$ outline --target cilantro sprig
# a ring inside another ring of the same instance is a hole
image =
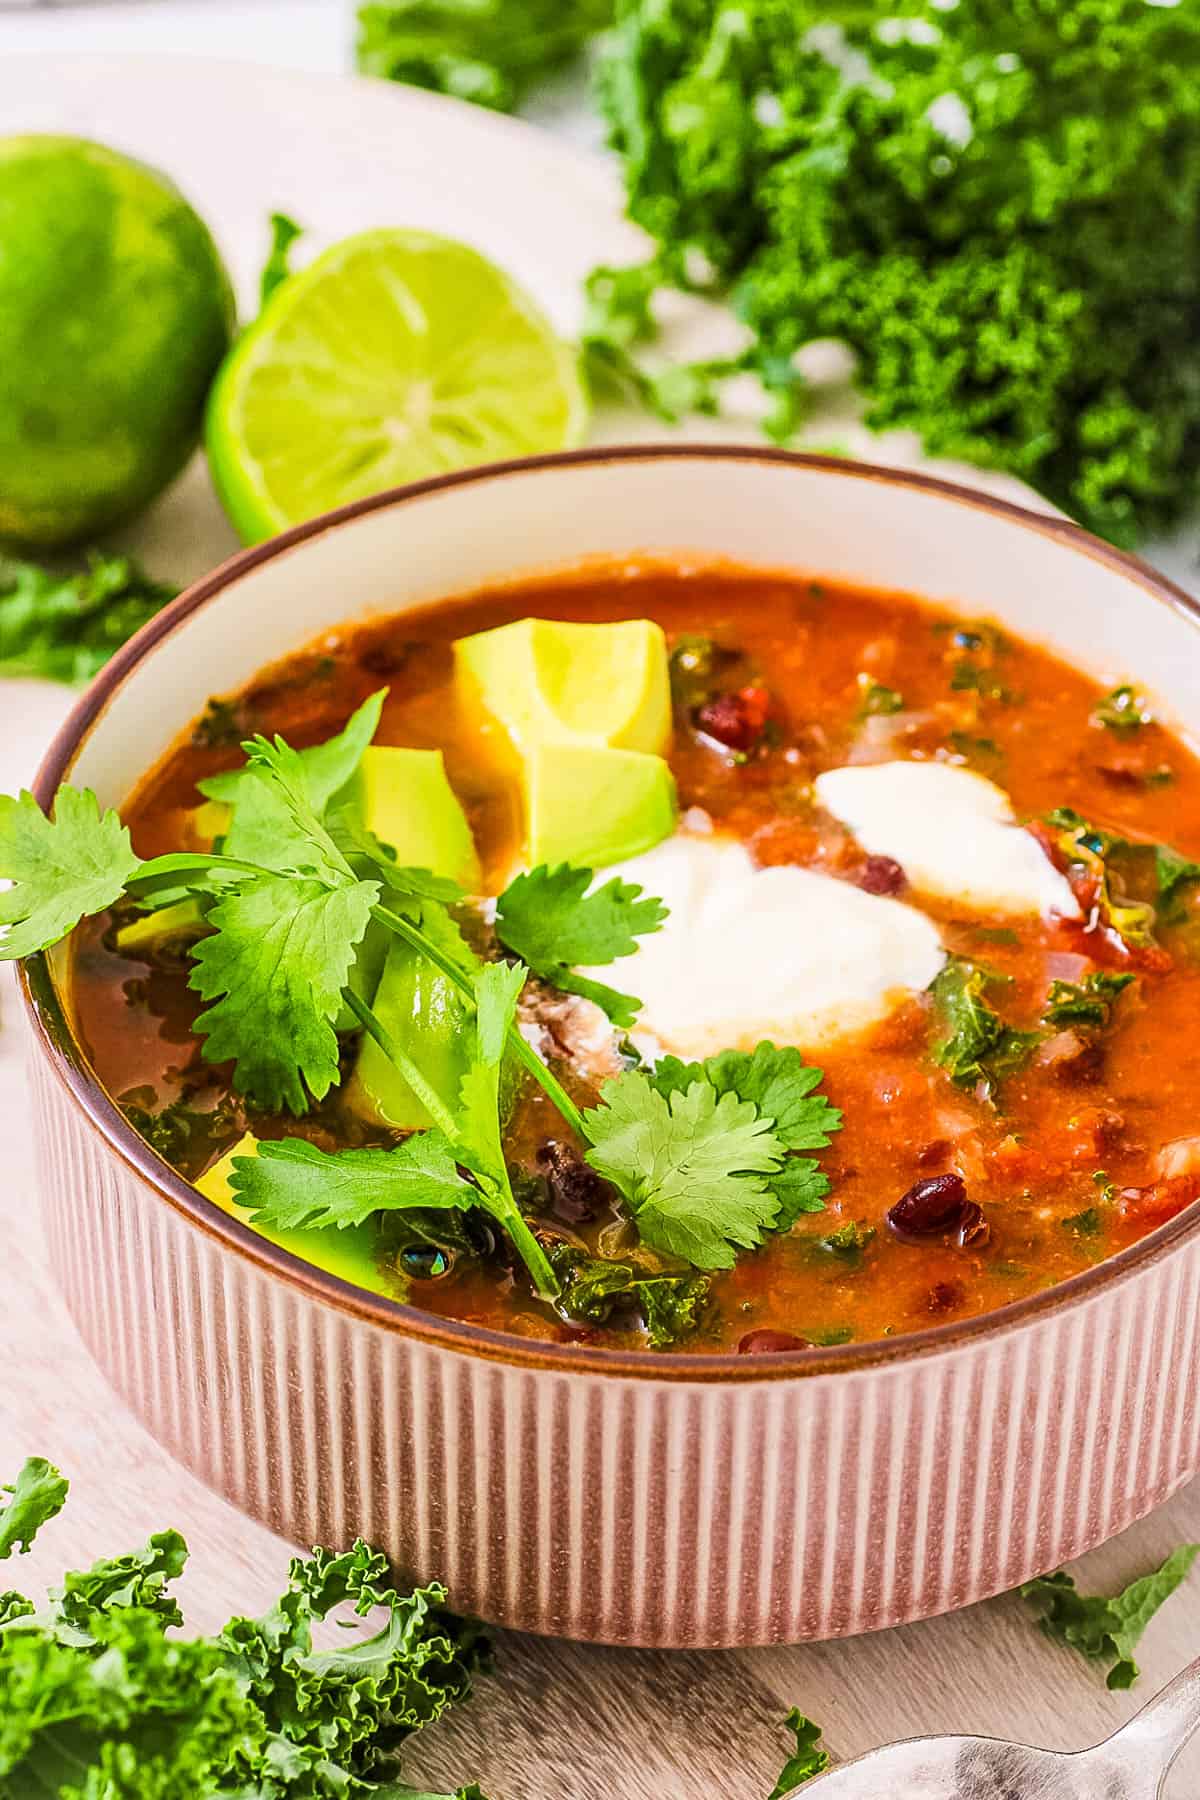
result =
[[[503,1067],[516,1064],[536,1080],[597,1168],[623,1195],[644,1242],[701,1270],[731,1267],[736,1253],[821,1208],[829,1180],[808,1152],[825,1147],[842,1121],[797,1051],[767,1044],[688,1065],[668,1056],[652,1076],[632,1071],[603,1087],[598,1104],[584,1114],[516,1027],[516,1006],[531,970],[569,991],[590,993],[620,1022],[633,1022],[637,1001],[574,974],[573,965],[599,966],[630,954],[666,917],[662,903],[616,878],[593,890],[588,870],[541,868],[513,882],[498,904],[498,937],[516,961],[484,963],[466,944],[450,909],[461,896],[457,887],[425,870],[402,867],[345,803],[344,793],[376,728],[384,696],[377,694],[329,742],[303,751],[260,735],[245,742],[246,765],[203,784],[207,795],[232,809],[214,848],[139,859],[117,814],[101,812],[93,794],[62,788],[47,818],[30,795],[0,801],[0,874],[15,884],[0,896],[0,959],[30,954],[61,939],[83,918],[125,900],[146,909],[194,903],[199,917],[189,982],[206,1004],[196,1020],[206,1060],[232,1063],[234,1087],[256,1106],[300,1115],[339,1079],[339,1033],[352,1018],[394,1064],[433,1120],[433,1130],[392,1150],[322,1152],[298,1141],[264,1145],[258,1158],[239,1160],[233,1184],[260,1224],[345,1227],[385,1214],[487,1211],[506,1232],[542,1298],[558,1298],[559,1280],[514,1197],[503,1142]],[[419,1051],[398,1044],[353,981],[357,953],[369,929],[399,937],[443,975],[464,1000],[465,1071],[457,1097],[440,1094],[421,1068]],[[693,1319],[701,1292],[653,1288],[648,1276],[636,1300],[660,1337]]]
[[[733,1267],[736,1250],[757,1247],[766,1233],[789,1229],[801,1212],[820,1211],[830,1182],[813,1160],[792,1155],[793,1150],[825,1147],[842,1117],[816,1089],[822,1073],[805,1065],[798,1051],[763,1043],[752,1053],[726,1052],[697,1065],[666,1057],[651,1075],[631,1070],[605,1085],[598,1105],[584,1114],[588,1162],[620,1190],[645,1241],[706,1271]]]
[[[786,1800],[797,1788],[827,1771],[830,1766],[830,1757],[822,1744],[822,1729],[798,1709],[793,1709],[787,1717],[786,1726],[795,1736],[796,1748],[786,1761],[768,1800]]]
[[[591,893],[592,870],[563,865],[553,868],[543,865],[516,877],[497,900],[496,930],[499,941],[524,961],[532,972],[562,991],[579,995],[597,1003],[619,1029],[634,1026],[642,1001],[578,973],[575,965],[595,968],[635,953],[638,937],[659,931],[669,912],[660,900],[644,895],[641,887],[614,877]]]

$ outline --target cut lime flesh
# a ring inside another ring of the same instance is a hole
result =
[[[208,411],[207,442],[214,482],[233,523],[246,541],[255,541],[332,508],[408,482],[467,466],[563,448],[581,439],[588,408],[574,350],[560,339],[529,297],[499,269],[469,247],[421,231],[379,230],[345,240],[279,286],[260,318],[242,335],[214,386]]]

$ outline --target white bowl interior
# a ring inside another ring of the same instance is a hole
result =
[[[720,558],[918,594],[972,616],[987,615],[1059,652],[1107,682],[1134,677],[1165,715],[1187,730],[1200,728],[1197,620],[1158,598],[1131,572],[1001,511],[890,477],[745,456],[621,458],[609,461],[559,464],[533,470],[490,473],[349,519],[244,571],[170,635],[129,674],[81,750],[70,779],[95,788],[103,804],[119,804],[211,695],[234,691],[265,665],[346,621],[396,612],[498,581],[599,556],[676,553],[693,562]]]

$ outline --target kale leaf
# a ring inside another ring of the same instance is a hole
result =
[[[1109,1689],[1127,1689],[1138,1679],[1139,1671],[1133,1652],[1154,1614],[1187,1577],[1200,1550],[1200,1545],[1188,1544],[1178,1547],[1159,1568],[1111,1597],[1081,1595],[1071,1575],[1061,1570],[1025,1583],[1019,1592],[1041,1610],[1040,1626],[1047,1636],[1094,1660],[1111,1660],[1106,1682]]]
[[[987,1000],[988,991],[1007,980],[961,957],[951,957],[930,988],[946,1032],[934,1047],[934,1058],[957,1086],[980,1090],[986,1098],[993,1098],[1001,1081],[1024,1067],[1041,1038],[1037,1031],[1020,1031],[1004,1023]]]
[[[842,340],[855,354],[870,427],[914,429],[930,453],[1011,471],[1101,533],[1123,543],[1183,513],[1200,481],[1200,112],[1193,75],[1200,55],[1200,16],[1192,6],[1146,6],[1142,0],[958,0],[877,0],[835,9],[813,0],[622,0],[602,72],[602,100],[613,145],[622,158],[629,213],[656,244],[648,266],[592,285],[591,341],[621,359],[639,319],[646,332],[656,290],[668,286],[725,295],[750,338],[739,364],[754,371],[774,404],[768,426],[780,437],[794,429],[803,395],[795,354],[814,340]]]
[[[797,1788],[813,1778],[826,1772],[830,1766],[830,1756],[821,1743],[822,1729],[797,1709],[793,1709],[786,1721],[787,1728],[795,1734],[796,1749],[786,1762],[767,1800],[786,1800]]]
[[[213,1637],[189,1639],[167,1634],[184,1621],[168,1586],[183,1570],[188,1551],[179,1533],[164,1530],[140,1551],[97,1562],[89,1571],[68,1572],[42,1608],[20,1595],[0,1596],[0,1798],[12,1800],[32,1794],[94,1796],[96,1800],[250,1800],[389,1800],[413,1792],[400,1783],[398,1758],[408,1737],[469,1696],[472,1674],[488,1657],[477,1628],[445,1610],[446,1592],[436,1583],[406,1592],[393,1584],[384,1558],[361,1542],[337,1556],[321,1549],[291,1562],[286,1589],[262,1618],[233,1618]],[[61,1507],[67,1482],[42,1459],[31,1459],[9,1491],[25,1512],[29,1532]],[[313,1628],[337,1607],[352,1612],[354,1630],[328,1649],[314,1648]],[[483,1800],[473,1788],[460,1790],[460,1800]]]

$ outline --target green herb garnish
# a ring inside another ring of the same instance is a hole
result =
[[[1189,1574],[1200,1547],[1190,1544],[1178,1547],[1155,1572],[1136,1581],[1113,1597],[1079,1595],[1073,1578],[1063,1570],[1023,1584],[1021,1594],[1041,1609],[1040,1626],[1047,1636],[1094,1660],[1112,1660],[1106,1681],[1109,1689],[1128,1689],[1138,1679],[1139,1671],[1133,1652],[1152,1617]]]
[[[260,276],[259,293],[260,311],[275,291],[290,275],[290,253],[293,245],[303,234],[303,228],[286,214],[275,212],[270,215],[271,243],[268,255]]]
[[[1153,723],[1153,717],[1145,701],[1136,688],[1129,684],[1121,684],[1101,699],[1092,709],[1090,717],[1092,723],[1122,736],[1132,735],[1145,726]]]
[[[151,1796],[163,1800],[225,1795],[277,1800],[340,1796],[394,1800],[414,1794],[399,1781],[398,1759],[405,1739],[469,1696],[472,1675],[487,1659],[487,1645],[476,1628],[445,1610],[446,1591],[435,1583],[406,1592],[393,1584],[385,1558],[361,1542],[337,1556],[323,1549],[291,1560],[286,1591],[262,1618],[234,1618],[209,1638],[168,1636],[184,1619],[168,1585],[184,1571],[188,1548],[178,1533],[164,1530],[139,1550],[67,1574],[42,1607],[20,1593],[0,1596],[0,1793],[6,1795]],[[60,1509],[68,1486],[57,1470],[40,1459],[29,1459],[13,1487],[14,1501],[0,1515],[0,1558],[13,1548],[3,1522],[22,1495],[24,1543]],[[338,1608],[353,1629],[330,1648],[314,1648],[313,1629]],[[483,1800],[476,1788],[458,1798]]]
[[[617,1027],[626,1030],[635,1024],[641,1001],[577,973],[574,965],[601,966],[636,952],[638,937],[658,931],[668,915],[666,906],[636,885],[613,878],[591,893],[592,870],[564,865],[551,869],[543,865],[511,882],[497,902],[496,933],[501,942],[524,961],[531,972],[565,992],[576,994],[598,1003]]]
[[[1062,1219],[1062,1228],[1080,1238],[1095,1238],[1102,1233],[1103,1223],[1100,1213],[1095,1207],[1090,1207],[1079,1213]]]
[[[1002,1079],[1024,1068],[1041,1038],[1038,1032],[1018,1030],[1004,1022],[987,1001],[988,990],[1007,984],[1008,979],[959,957],[951,957],[930,988],[947,1034],[934,1047],[934,1058],[956,1084],[965,1088],[981,1088],[986,1098],[993,1098]]]
[[[861,720],[869,717],[894,715],[904,710],[905,702],[901,693],[860,673],[858,681],[861,696],[857,716]]]
[[[36,677],[69,683],[89,681],[121,646],[179,592],[175,587],[151,580],[132,559],[93,551],[83,572],[62,573],[0,556],[0,675]]]
[[[852,1267],[860,1266],[865,1250],[877,1234],[875,1229],[856,1221],[848,1221],[833,1232],[815,1240],[819,1247]]]
[[[767,1800],[785,1800],[799,1787],[815,1777],[826,1772],[830,1766],[830,1756],[822,1746],[822,1729],[797,1709],[792,1709],[785,1722],[787,1728],[795,1734],[796,1747],[785,1763]]]
[[[1088,974],[1079,983],[1062,980],[1052,980],[1043,1011],[1043,1021],[1047,1026],[1084,1025],[1103,1029],[1109,1024],[1115,999],[1136,979],[1132,974],[1097,971]]]

